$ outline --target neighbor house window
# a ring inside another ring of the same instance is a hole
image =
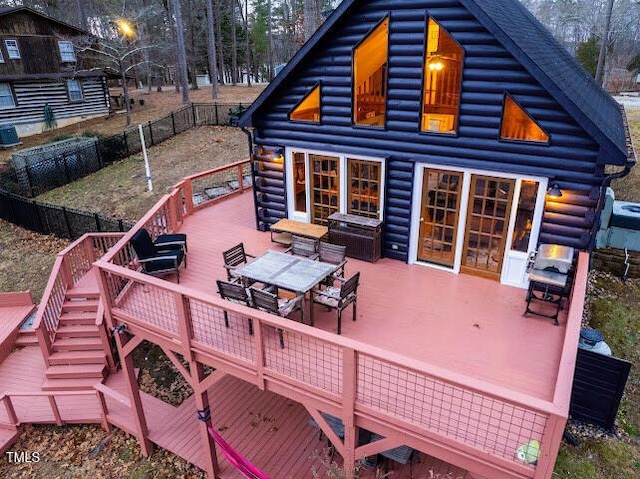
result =
[[[16,106],[15,101],[11,87],[9,83],[0,83],[0,108],[13,108]]]
[[[4,63],[5,62],[4,60],[4,56],[1,50],[0,51],[0,63]]]
[[[548,143],[549,139],[548,135],[516,101],[509,95],[509,94],[505,95],[502,122],[500,134],[501,139],[535,142]]]
[[[290,120],[299,121],[316,122],[320,122],[320,85],[316,85],[292,111],[290,115]]]
[[[348,201],[347,205],[348,213],[371,218],[380,218],[381,180],[381,174],[382,164],[381,162],[347,158],[348,180]]]
[[[76,62],[76,57],[75,55],[73,43],[69,41],[58,41],[59,49],[62,62],[67,62],[71,63]]]
[[[535,181],[523,180],[521,183],[521,188],[518,203],[511,247],[512,251],[528,252],[528,248],[532,229],[536,204],[539,183]]]
[[[456,133],[460,107],[461,78],[464,53],[461,47],[437,22],[430,18],[428,21],[426,49],[425,55],[423,105],[421,124],[421,131],[444,133]]]
[[[354,90],[353,95],[353,109],[354,121],[355,125],[379,126],[385,126],[388,49],[389,18],[385,18],[354,50],[353,61]]]
[[[11,59],[19,59],[21,58],[20,51],[19,49],[17,40],[13,39],[11,40],[5,40],[5,45],[7,50],[8,56]]]
[[[74,101],[83,101],[83,93],[81,83],[77,80],[67,80],[67,85],[69,100],[73,102]]]

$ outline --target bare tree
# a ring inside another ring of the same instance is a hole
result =
[[[237,49],[236,26],[236,0],[230,0],[230,14],[232,49],[231,48],[232,58],[232,64],[231,68],[232,72],[231,79],[233,85],[236,85],[237,81]]]
[[[208,39],[207,43],[208,51],[208,63],[212,86],[212,98],[215,99],[218,97],[218,77],[216,53],[216,42],[214,25],[213,0],[206,0],[207,18],[207,29]]]
[[[182,102],[186,104],[190,102],[189,93],[187,63],[184,34],[184,28],[182,18],[180,0],[172,0],[173,12],[175,23],[178,64],[180,72],[180,77],[182,89]]]
[[[249,29],[248,23],[249,13],[249,0],[246,0],[245,7],[245,15],[244,19],[245,33],[245,57],[247,81],[247,86],[250,87],[251,85],[251,57],[250,52]]]
[[[315,12],[316,8],[316,4],[315,0],[304,0],[303,7],[303,14],[304,36],[304,40],[308,41],[314,33],[316,31],[317,23]]]
[[[614,0],[608,0],[604,29],[604,33],[602,37],[595,78],[599,85],[603,85],[604,73],[604,67],[606,59],[607,51],[609,47],[609,40]]]
[[[268,57],[269,67],[268,78],[270,82],[273,78],[275,73],[275,65],[273,51],[273,29],[272,6],[272,0],[267,0],[267,25],[268,47]]]

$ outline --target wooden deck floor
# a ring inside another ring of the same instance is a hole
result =
[[[209,390],[213,423],[230,444],[259,468],[274,479],[312,479],[312,468],[323,471],[320,457],[327,444],[326,439],[320,439],[318,430],[309,424],[310,416],[300,404],[273,393],[259,390],[255,386],[227,375]],[[204,460],[196,416],[196,408],[193,397],[187,399],[178,408],[163,402],[143,392],[142,400],[152,442],[202,468]],[[413,478],[430,477],[430,470],[449,479],[462,479],[467,477],[465,471],[422,454],[413,466]],[[132,433],[132,423],[128,411],[109,401],[109,421]],[[241,475],[231,467],[224,458],[220,457],[221,479],[241,479]],[[109,378],[106,385],[125,394],[124,375],[118,374]],[[411,474],[411,466],[395,465],[393,478],[408,479]],[[375,473],[366,471],[362,479],[373,479]]]
[[[347,275],[361,271],[357,322],[350,321],[351,311],[347,311],[343,320],[343,335],[360,341],[521,392],[551,401],[555,387],[565,328],[562,319],[560,327],[554,327],[549,320],[535,317],[522,318],[525,304],[525,291],[468,275],[457,275],[417,265],[408,265],[395,260],[383,259],[374,264],[349,259],[347,266]],[[270,234],[256,231],[251,194],[244,194],[204,209],[186,218],[181,231],[189,236],[189,267],[181,273],[181,284],[210,294],[216,292],[215,280],[226,277],[220,252],[242,241],[250,253],[257,255],[269,249],[282,249],[270,241]],[[331,331],[336,331],[336,315],[316,308],[316,326]]]

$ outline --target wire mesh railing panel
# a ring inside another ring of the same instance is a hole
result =
[[[360,353],[358,357],[357,404],[372,408],[410,423],[478,448],[506,459],[518,461],[516,454],[519,448],[535,440],[541,442],[548,416],[547,414],[483,394],[377,358]]]
[[[206,175],[200,176],[191,180],[193,200],[194,206],[200,206],[212,201],[230,194],[240,189],[240,180],[243,188],[247,188],[251,186],[251,176],[250,165],[248,162],[241,167],[234,166],[216,171]],[[242,168],[242,180],[240,178],[239,168]]]
[[[111,274],[107,281],[107,285],[112,306],[135,319],[176,335],[179,333],[178,318],[174,293],[159,287],[131,279],[130,280]]]
[[[170,201],[165,201],[146,222],[143,227],[146,229],[153,239],[162,234],[165,234],[172,230],[173,226],[171,223],[170,206]]]
[[[194,340],[216,350],[254,363],[256,359],[256,348],[253,334],[254,322],[250,317],[241,315],[237,313],[225,310],[219,307],[194,298],[188,298],[189,309]]]
[[[340,347],[315,337],[287,330],[282,331],[284,348],[280,343],[280,333],[274,327],[267,325],[262,325],[264,352],[264,364],[265,368],[287,377],[332,394],[342,395],[343,361],[343,353]]]

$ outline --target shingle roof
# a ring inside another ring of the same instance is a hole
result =
[[[78,27],[68,23],[45,14],[32,8],[21,6],[16,7],[0,7],[0,16],[8,15],[14,13],[22,11],[37,15],[64,26],[71,29],[76,30],[80,34],[84,35],[88,35],[90,33]]]
[[[608,93],[604,91],[584,69],[519,0],[459,0],[514,56],[530,73],[605,150],[607,163],[621,165],[636,158],[628,158],[627,140],[621,112],[618,104]],[[239,124],[243,126],[251,125],[253,113],[264,104],[269,97],[306,56],[350,9],[358,0],[344,0],[315,34],[297,53],[277,77],[273,80],[241,118]]]

